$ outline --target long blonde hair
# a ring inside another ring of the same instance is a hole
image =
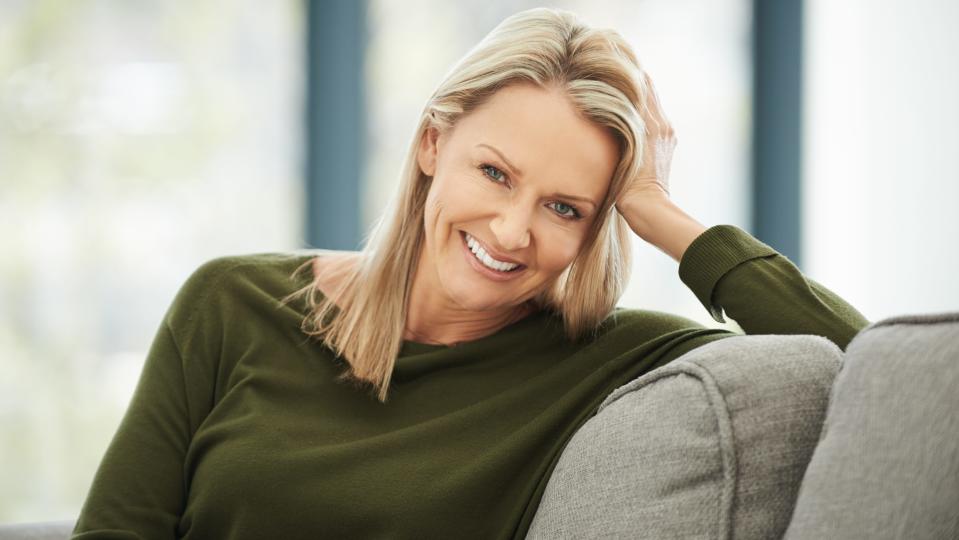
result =
[[[565,333],[570,340],[588,339],[612,312],[630,277],[631,259],[629,226],[612,205],[628,182],[638,172],[645,139],[645,125],[638,111],[647,90],[640,66],[629,44],[614,30],[589,27],[570,11],[537,7],[507,17],[450,69],[424,107],[404,164],[398,188],[366,240],[354,266],[343,272],[329,298],[320,291],[316,277],[305,287],[286,297],[283,302],[305,295],[308,314],[301,325],[304,332],[319,339],[347,363],[348,369],[337,378],[361,388],[367,386],[379,401],[385,403],[396,357],[402,347],[409,295],[424,232],[424,208],[431,179],[418,168],[417,152],[421,139],[431,126],[444,132],[506,85],[521,83],[564,89],[573,106],[587,119],[608,130],[618,142],[620,158],[603,203],[576,258],[560,276],[532,299],[538,309],[547,309],[561,316]],[[305,268],[313,269],[312,259],[294,271],[294,277]]]

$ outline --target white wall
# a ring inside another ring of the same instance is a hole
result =
[[[959,3],[951,0],[845,0],[841,2],[809,0],[806,4],[804,151],[803,155],[803,271],[853,304],[871,321],[895,315],[959,309],[959,164],[955,159],[959,141]]]

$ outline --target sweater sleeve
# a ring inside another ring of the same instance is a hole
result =
[[[217,355],[215,351],[184,355],[183,343],[210,341],[216,322],[209,312],[207,297],[223,263],[213,260],[197,269],[181,288],[155,334],[127,409],[96,471],[73,532],[72,539],[155,539],[176,538],[187,495],[187,483],[184,468],[185,457],[193,434],[212,406]]]
[[[870,323],[863,315],[839,296],[817,282],[803,275],[793,262],[740,228],[732,225],[716,225],[706,230],[692,242],[683,255],[679,267],[679,278],[687,285],[717,322],[724,322],[723,311],[738,323],[747,334],[812,334],[828,338],[843,350],[856,334]]]

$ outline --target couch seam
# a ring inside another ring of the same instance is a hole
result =
[[[719,526],[722,531],[722,539],[727,540],[732,537],[733,515],[735,497],[738,487],[738,471],[736,442],[728,407],[725,398],[711,372],[705,367],[694,361],[688,361],[689,369],[699,379],[710,402],[717,424],[719,435],[718,446],[722,461],[724,476],[723,488],[719,504],[720,508]],[[729,449],[724,449],[723,440],[729,441]]]
[[[900,324],[921,325],[949,323],[954,323],[959,322],[959,312],[950,311],[946,312],[927,314],[900,315],[887,318],[876,322],[863,329],[863,331],[878,327]]]
[[[738,484],[737,457],[736,444],[728,408],[724,397],[711,373],[703,366],[693,361],[687,360],[680,362],[674,362],[652,371],[618,388],[601,404],[596,414],[624,396],[666,378],[681,375],[690,376],[698,380],[703,388],[717,425],[718,437],[718,449],[723,471],[723,484],[718,503],[718,528],[722,531],[720,540],[727,540],[732,537],[733,507]],[[729,440],[729,450],[724,449],[723,439]]]

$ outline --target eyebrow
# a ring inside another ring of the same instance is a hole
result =
[[[501,151],[489,144],[481,143],[476,146],[479,147],[483,147],[489,149],[499,156],[512,171],[518,176],[523,176],[523,172],[509,161]],[[551,196],[560,198],[564,198],[578,201],[589,204],[596,208],[598,205],[590,199],[584,197],[571,195],[562,193],[554,192]]]

